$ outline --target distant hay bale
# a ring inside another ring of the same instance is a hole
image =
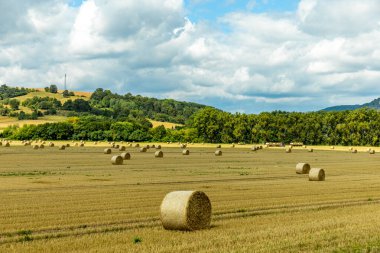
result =
[[[155,148],[159,150],[160,148],[161,150],[161,145],[157,145]]]
[[[155,152],[155,157],[158,158],[163,158],[163,152],[160,150]]]
[[[115,165],[121,165],[123,164],[123,160],[122,156],[118,155],[114,156],[111,158],[111,160],[112,164]]]
[[[37,150],[38,148],[39,150],[39,145],[33,145],[33,149]]]
[[[335,147],[333,146],[331,146],[330,149],[335,149]]]
[[[148,145],[144,146],[148,149],[150,149],[150,145]]]
[[[255,146],[252,146],[251,149],[251,151],[257,151],[259,149]]]
[[[261,150],[262,148],[263,150],[263,146],[261,145],[257,147]]]
[[[221,145],[219,144],[215,147],[217,148],[221,148]]]
[[[75,146],[78,146],[78,143],[75,143]]]
[[[287,153],[291,153],[292,151],[293,150],[289,147],[290,148],[286,148],[285,152]]]
[[[59,149],[60,150],[65,150],[66,146],[67,145],[61,145]]]
[[[122,152],[120,156],[124,159],[122,160],[130,160],[131,158],[131,157],[130,153],[124,152],[123,154]]]
[[[185,144],[180,144],[180,146],[183,150],[184,149],[188,146]]]
[[[308,147],[305,145],[302,147],[305,149]]]
[[[182,155],[189,155],[190,153],[191,152],[187,149],[185,149],[182,151]]]
[[[375,150],[372,150],[368,153],[371,154],[375,154]]]
[[[154,144],[150,146],[152,147],[150,148],[156,148],[155,144]]]
[[[10,143],[8,142],[6,142],[4,146],[5,147],[10,147]]]
[[[44,145],[42,143],[39,147],[40,149],[44,149]]]
[[[126,149],[126,147],[125,146],[121,146],[119,149],[119,151],[125,151]]]
[[[104,149],[104,154],[111,154],[112,152],[113,151],[109,148],[105,148],[107,149]]]
[[[323,169],[319,168],[312,168],[311,170],[310,168],[309,175],[309,181],[324,181],[325,179],[325,171]]]
[[[27,146],[30,144],[26,142],[22,145]],[[1,143],[0,147],[2,145]]]
[[[54,143],[50,142],[52,143],[49,143],[49,147],[54,147]]]
[[[147,151],[146,147],[141,147],[140,150],[140,152],[147,152]]]
[[[119,149],[120,147],[120,145],[114,145],[115,150],[116,149]]]
[[[214,156],[222,156],[222,151],[220,150],[216,150],[214,154],[216,155]]]
[[[129,146],[127,147],[132,147],[134,145],[131,143],[127,145]]]
[[[358,150],[354,149],[350,152],[353,153],[357,153],[357,151]]]
[[[368,153],[372,151],[371,150],[373,149],[369,148],[367,150]]]
[[[98,143],[99,142],[94,142],[94,145],[97,145]]]
[[[70,144],[68,143],[67,142],[66,147],[70,147]]]
[[[309,152],[313,152],[313,148],[309,148],[308,151]]]
[[[231,148],[235,148],[235,144],[233,144],[232,143]]]
[[[80,147],[84,147],[84,143],[82,143],[81,142]]]
[[[308,174],[310,170],[310,165],[307,163],[298,163],[296,166],[296,173],[299,174]]]
[[[140,144],[136,143],[138,144],[135,144],[135,147],[138,148],[140,147]]]
[[[204,192],[198,191],[175,191],[167,194],[164,198],[162,202],[160,207],[161,221],[164,228],[168,230],[187,230],[189,231],[207,228],[210,226],[212,210],[211,203],[208,197]]]

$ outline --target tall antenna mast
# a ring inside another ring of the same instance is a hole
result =
[[[67,90],[66,85],[66,74],[65,72],[64,85],[64,90]]]

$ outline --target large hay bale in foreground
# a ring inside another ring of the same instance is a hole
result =
[[[104,149],[104,154],[111,154],[112,152],[113,151],[109,148],[105,148],[107,149]]]
[[[141,149],[140,147],[140,152],[147,152],[147,151],[146,147],[142,147]]]
[[[292,148],[288,147],[290,148],[286,148],[285,152],[287,153],[291,153],[292,152]]]
[[[310,165],[307,163],[298,163],[296,166],[296,173],[299,174],[308,174],[310,170]]]
[[[121,146],[119,149],[119,151],[125,151],[126,149],[126,147],[125,146]]]
[[[37,150],[38,148],[39,150],[39,145],[33,145],[33,149]]]
[[[131,158],[131,157],[130,153],[124,152],[126,153],[121,153],[121,155],[120,155],[123,159],[124,160],[130,160]]]
[[[59,149],[60,150],[65,150],[66,146],[67,145],[61,145]]]
[[[158,158],[163,158],[163,152],[160,150],[155,152],[155,157]]]
[[[111,158],[111,160],[112,164],[115,165],[121,165],[123,164],[123,160],[122,156],[118,155],[114,156]]]
[[[325,171],[323,169],[319,168],[312,168],[311,170],[310,168],[309,175],[309,181],[324,181],[325,179]]]
[[[220,150],[216,150],[215,152],[215,156],[222,156],[222,151]]]
[[[164,228],[170,230],[195,230],[202,229],[206,228],[210,226],[212,210],[211,203],[208,197],[204,192],[198,191],[175,191],[167,194],[164,198],[161,204],[160,210],[161,216],[161,221]]]
[[[190,153],[191,152],[187,149],[185,149],[182,151],[182,155],[189,155]]]
[[[375,154],[375,150],[372,150],[368,153],[371,154]]]

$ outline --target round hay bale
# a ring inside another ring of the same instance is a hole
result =
[[[111,154],[112,152],[113,151],[109,148],[105,148],[107,149],[104,149],[104,154]]]
[[[123,164],[123,160],[122,156],[118,155],[114,156],[111,158],[111,160],[112,164],[115,165],[121,165]]]
[[[191,152],[187,149],[185,149],[182,151],[182,155],[189,155],[190,153]]]
[[[160,148],[161,150],[161,145],[157,145],[155,148],[159,150]]]
[[[353,153],[357,153],[357,151],[358,150],[354,149],[350,152]]]
[[[78,146],[78,143],[75,143],[75,146]]]
[[[131,158],[131,157],[130,153],[124,152],[126,153],[121,153],[121,155],[120,155],[123,159],[124,160],[130,160]]]
[[[375,150],[372,150],[368,153],[371,154],[375,154]]]
[[[150,146],[152,147],[150,148],[156,148],[155,144],[154,144]]]
[[[369,149],[368,147],[367,152],[370,153],[372,149],[370,147]]]
[[[126,147],[125,146],[121,146],[119,149],[119,151],[125,151],[126,149]]]
[[[334,149],[336,147],[332,146],[331,145],[330,149]]]
[[[6,147],[10,147],[10,143],[8,142],[6,142],[4,146]]]
[[[167,194],[164,198],[160,206],[161,220],[163,227],[168,230],[187,230],[189,231],[207,228],[210,226],[212,210],[211,203],[208,197],[204,192],[198,191],[175,191]]]
[[[67,145],[61,145],[59,149],[60,150],[65,150],[66,146]]]
[[[30,144],[26,142],[22,145],[27,146]],[[0,147],[2,145],[1,143]]]
[[[286,148],[285,152],[287,153],[291,153],[292,151],[292,149],[290,148]]]
[[[184,149],[188,146],[185,144],[180,144],[180,146],[183,150]]]
[[[214,156],[222,156],[222,151],[220,150],[216,150],[214,154],[216,155]]]
[[[66,147],[70,147],[70,144],[68,143],[67,142]]]
[[[261,145],[258,147],[261,151],[263,148],[263,146]]]
[[[307,163],[298,163],[296,166],[296,173],[299,174],[308,174],[310,170],[310,165]]]
[[[160,150],[155,152],[155,157],[158,158],[163,158],[163,152]]]
[[[150,149],[150,145],[148,145],[144,146],[148,149]]]
[[[54,143],[49,143],[49,147],[54,147]]]
[[[84,147],[84,143],[82,143],[81,142],[80,147]]]
[[[232,143],[231,148],[235,148],[235,144],[233,144]]]
[[[118,145],[114,145],[114,147],[115,149],[119,149],[120,147],[120,145],[116,144]]]
[[[37,145],[33,145],[33,149],[37,150],[38,148],[39,150],[39,146]]]
[[[146,147],[142,147],[141,149],[140,147],[140,152],[147,152],[147,151]]]
[[[259,149],[255,146],[252,146],[251,149],[251,151],[257,151]]]
[[[313,148],[309,148],[308,151],[309,152],[313,152]]]
[[[127,145],[130,147],[132,147],[133,146],[131,142],[130,144]]]
[[[221,148],[221,145],[219,144],[215,147],[217,148]]]
[[[325,171],[323,169],[319,168],[312,168],[311,170],[310,168],[309,175],[309,181],[324,181],[325,179]]]
[[[140,144],[136,143],[138,144],[135,144],[135,147],[138,148],[140,147]]]
[[[44,145],[42,143],[39,147],[40,149],[44,149]]]

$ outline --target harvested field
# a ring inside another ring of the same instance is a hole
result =
[[[224,148],[222,157],[214,157],[215,145],[190,146],[191,156],[183,156],[178,144],[174,145],[161,144],[166,159],[155,159],[153,148],[142,154],[137,147],[126,147],[133,159],[119,166],[113,166],[109,161],[114,154],[104,155],[103,151],[107,144],[102,142],[95,146],[74,147],[64,150],[56,148],[46,148],[37,152],[30,147],[14,143],[8,148],[0,147],[1,160],[0,171],[0,197],[2,201],[0,207],[0,252],[248,252],[320,252],[366,250],[370,248],[379,248],[380,207],[380,155],[359,152],[355,155],[345,152],[314,147],[314,154],[302,148],[293,148],[292,153],[286,154],[282,148],[269,148],[253,153],[248,145],[244,148]],[[212,204],[211,228],[192,232],[168,231],[163,228],[160,219],[160,205],[167,192],[197,190],[206,192]],[[326,171],[326,181],[310,182],[307,175],[296,175],[293,168],[301,160]],[[55,142],[58,147],[65,142]]]

